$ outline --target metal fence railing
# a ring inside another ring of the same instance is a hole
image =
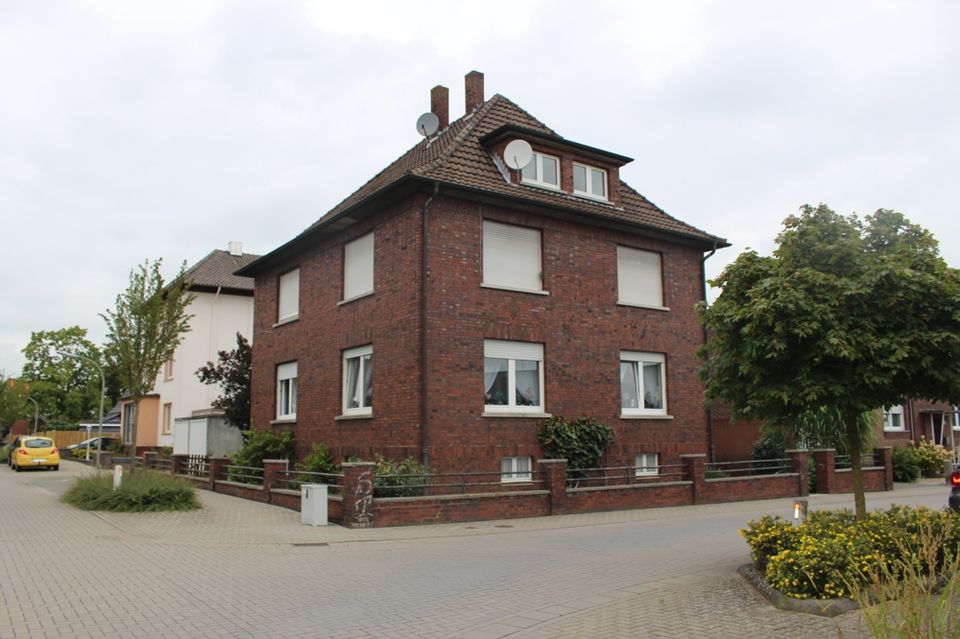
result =
[[[865,453],[861,455],[861,468],[870,468],[883,466],[883,461],[875,455],[871,453]],[[850,455],[835,455],[835,469],[840,470],[847,470],[852,468],[852,463]]]
[[[683,481],[687,479],[684,464],[658,464],[645,466],[629,466],[603,467],[580,469],[566,469],[566,483],[568,488],[579,487],[616,486],[643,483],[652,483],[676,481]]]
[[[286,470],[278,473],[273,487],[282,489],[299,490],[303,484],[324,484],[328,486],[328,495],[342,495],[343,479],[343,473],[327,473],[291,470]]]
[[[510,472],[477,472],[414,474],[393,474],[373,475],[374,496],[383,498],[398,497],[480,494],[545,489],[545,479],[542,472],[534,470]]]
[[[765,459],[719,462],[707,463],[706,479],[735,478],[780,474],[796,472],[790,458],[772,458]]]
[[[263,484],[264,476],[264,469],[261,467],[255,467],[236,465],[226,465],[223,470],[223,476],[215,479],[252,484]]]

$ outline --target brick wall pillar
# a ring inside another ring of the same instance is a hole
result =
[[[810,452],[814,455],[816,470],[816,488],[818,493],[825,494],[831,494],[838,491],[836,483],[836,453],[834,449],[815,449]]]
[[[155,462],[159,454],[155,451],[146,451],[143,456],[144,460],[144,469],[151,469],[155,467]]]
[[[692,482],[692,493],[691,497],[693,505],[699,503],[703,498],[705,491],[706,454],[689,454],[680,456],[681,463],[683,464],[686,477]]]
[[[372,527],[373,485],[375,464],[371,462],[342,463],[343,480],[342,497],[343,525],[350,528]]]
[[[567,459],[539,459],[537,462],[543,475],[545,487],[550,491],[550,515],[556,515],[566,513],[566,475]]]
[[[809,495],[809,474],[808,459],[809,453],[805,450],[787,450],[786,453],[794,470],[799,476],[798,496],[805,497]]]
[[[877,447],[874,452],[875,459],[883,464],[884,472],[884,490],[889,491],[893,490],[893,485],[892,448],[891,446]]]
[[[171,470],[172,474],[177,475],[182,474],[185,463],[188,457],[184,455],[173,455],[172,459]]]
[[[263,462],[263,484],[264,500],[269,503],[271,500],[271,490],[287,477],[282,474],[289,469],[289,461],[285,459],[275,460],[265,460]]]
[[[208,486],[211,491],[216,491],[216,482],[222,479],[226,476],[227,468],[230,465],[232,460],[228,458],[210,458],[208,464]]]

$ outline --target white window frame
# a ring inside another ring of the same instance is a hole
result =
[[[659,475],[659,453],[638,453],[635,458],[635,476],[639,477],[648,476],[655,476]]]
[[[342,390],[342,416],[372,416],[372,388],[373,384],[372,375],[372,345],[364,345],[343,351],[342,364],[342,375],[343,379]],[[357,360],[357,373],[360,384],[359,388],[360,394],[360,405],[356,407],[349,407],[349,388],[350,380],[348,374],[349,360]],[[367,395],[366,390],[363,384],[367,377],[368,368],[370,371],[371,405],[364,405]]]
[[[953,411],[950,417],[950,421],[953,430],[960,430],[960,406],[951,406]]]
[[[162,413],[161,435],[168,435],[172,434],[172,402],[163,403]]]
[[[295,268],[280,275],[278,282],[278,318],[276,322],[281,323],[296,320],[299,315],[300,273],[300,268]]]
[[[544,368],[543,344],[530,342],[517,342],[502,340],[484,340],[484,414],[526,414],[543,415],[545,411]],[[516,404],[517,388],[516,384],[517,360],[522,361],[534,361],[538,362],[539,405],[530,406]],[[487,379],[486,363],[487,359],[507,360],[507,404],[486,404]]]
[[[906,429],[903,406],[902,404],[884,408],[884,424],[883,428],[885,432],[904,432]],[[893,426],[893,415],[899,415],[900,426]]]
[[[561,190],[562,174],[562,165],[559,157],[534,151],[530,163],[521,170],[521,182],[528,185],[555,190]],[[543,162],[544,158],[548,158],[556,162],[556,166],[557,184],[543,181]],[[533,164],[536,171],[536,177],[528,177],[523,170]]]
[[[617,246],[617,262],[618,304],[623,305],[665,310],[663,294],[663,265],[662,254],[655,252],[623,246]]]
[[[343,301],[345,302],[372,294],[374,290],[374,233],[372,232],[345,244],[343,255]]]
[[[276,420],[296,420],[298,365],[297,361],[282,363],[276,367],[276,378],[277,382],[276,393]]]
[[[573,169],[574,173],[573,177],[572,190],[575,195],[603,201],[608,201],[608,196],[609,190],[607,170],[597,167],[578,162],[573,162]],[[575,173],[578,167],[584,169],[586,189],[580,190],[576,188],[576,182]],[[602,183],[603,193],[595,193],[593,189],[593,174],[598,172],[602,177]]]
[[[122,411],[123,443],[128,446],[135,444],[134,437],[136,428],[134,423],[138,419],[134,419],[135,409],[135,404],[131,402],[123,404]]]
[[[528,482],[532,481],[532,458],[528,456],[511,456],[501,458],[501,483],[511,483]]]
[[[164,363],[164,381],[172,381],[174,377],[174,358],[172,354]]]
[[[542,250],[542,233],[539,229],[487,220],[483,220],[483,279],[482,286],[487,287],[526,292],[543,293]]]
[[[642,417],[647,416],[662,417],[667,415],[667,401],[666,368],[665,355],[660,353],[651,353],[631,351],[621,351],[619,360],[618,375],[620,382],[621,415],[626,417],[637,416]],[[625,405],[622,387],[621,372],[623,363],[633,364],[634,381],[637,391],[638,405],[644,400],[645,396],[643,369],[644,364],[656,364],[660,366],[661,408],[648,408],[642,405],[635,407],[629,407]]]

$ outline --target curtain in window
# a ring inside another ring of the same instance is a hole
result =
[[[620,361],[620,367],[621,389],[621,404],[622,408],[639,408],[639,396],[638,383],[636,369],[637,365],[636,362]]]
[[[497,358],[484,358],[484,379],[485,401],[485,405],[508,405],[508,360]]]
[[[346,361],[346,369],[347,391],[346,395],[347,403],[347,408],[357,408],[361,406],[362,395],[361,397],[362,390],[359,377],[360,371],[360,357],[355,358],[351,358]]]
[[[540,387],[539,362],[528,360],[516,360],[516,371],[515,375],[516,381],[516,406],[538,406],[541,404],[540,399]]]
[[[653,409],[663,409],[663,396],[661,382],[661,365],[658,363],[643,363],[643,372],[644,408]]]
[[[366,355],[363,359],[363,371],[364,385],[363,389],[364,393],[364,400],[363,407],[372,407],[372,355]]]

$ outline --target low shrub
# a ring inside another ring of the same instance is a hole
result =
[[[113,490],[113,478],[111,473],[100,473],[89,475],[76,479],[61,500],[83,510],[96,510],[122,512],[183,511],[201,508],[193,487],[181,480],[164,474],[143,470],[137,470],[124,475],[121,488]]]
[[[429,478],[425,476],[428,472],[427,468],[411,457],[401,461],[389,461],[378,455],[375,459],[376,464],[374,472],[374,497],[388,497],[417,496],[423,494],[423,488],[429,484]]]
[[[288,489],[297,490],[304,483],[328,483],[325,478],[318,478],[304,473],[313,473],[334,474],[342,472],[339,464],[335,463],[331,453],[324,443],[315,443],[310,454],[294,466],[295,470],[305,474],[294,474],[288,485]]]
[[[751,457],[753,461],[753,474],[773,474],[777,472],[776,466],[777,462],[769,460],[779,460],[786,457],[787,442],[785,434],[781,429],[773,427],[765,427],[762,431],[760,438],[753,445]]]
[[[950,451],[946,449],[942,446],[922,439],[916,450],[921,474],[925,477],[942,477],[944,472],[944,463],[950,459]]]
[[[614,438],[614,431],[608,426],[597,420],[587,417],[581,417],[571,422],[561,416],[553,416],[544,421],[538,432],[538,439],[547,459],[567,459],[567,469],[571,471],[573,476],[580,476],[583,469],[599,467],[604,453]]]
[[[754,566],[765,574],[768,584],[789,596],[802,599],[813,598],[821,599],[847,596],[879,571],[890,570],[898,561],[909,555],[918,562],[918,540],[926,530],[943,541],[943,547],[956,549],[960,543],[960,514],[947,511],[934,511],[922,507],[914,509],[895,505],[888,510],[868,513],[864,520],[857,522],[849,511],[820,511],[812,513],[805,524],[796,527],[781,518],[767,516],[749,523],[741,533],[749,545]],[[943,552],[932,559],[930,570],[942,571],[947,557]]]
[[[918,480],[921,473],[919,457],[916,449],[912,445],[894,447],[892,453],[892,464],[894,481],[898,482],[911,483]]]
[[[231,458],[231,465],[253,468],[263,468],[263,459],[292,459],[294,452],[294,439],[292,431],[287,430],[281,432],[250,430],[244,433],[245,444]],[[228,473],[228,480],[246,483],[258,483],[260,478],[247,476],[249,472],[240,470]]]

